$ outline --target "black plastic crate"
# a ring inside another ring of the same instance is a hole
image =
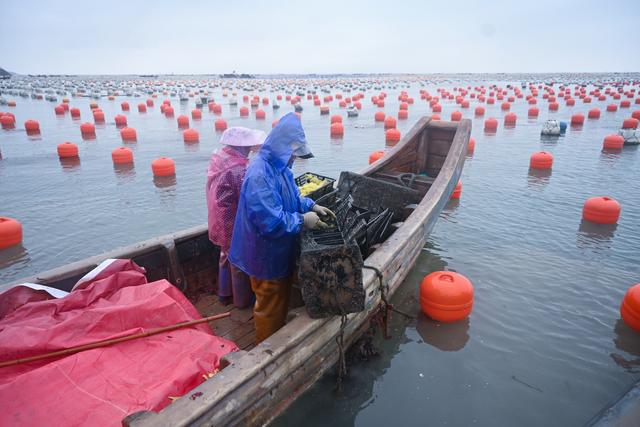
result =
[[[315,201],[321,197],[333,191],[333,186],[335,179],[314,173],[310,172],[306,172],[301,175],[295,178],[295,182],[298,187],[300,187],[309,182],[308,176],[306,175],[311,175],[324,180],[325,184],[319,188],[304,197],[308,197]]]

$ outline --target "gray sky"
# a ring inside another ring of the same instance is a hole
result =
[[[405,1],[398,0],[374,1],[325,0],[311,1],[164,1],[111,0],[107,1],[64,1],[0,0],[0,67],[20,73],[117,74],[154,73],[220,73],[233,71],[252,73],[384,73],[481,72],[640,71],[635,30],[640,14],[640,0],[591,0],[483,1],[479,0]]]

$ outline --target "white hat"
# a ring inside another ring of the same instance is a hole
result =
[[[233,146],[244,147],[258,146],[263,144],[267,136],[265,132],[258,130],[251,129],[243,127],[231,127],[223,132],[220,141],[221,144]]]

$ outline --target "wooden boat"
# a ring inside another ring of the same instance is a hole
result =
[[[303,306],[290,311],[287,325],[259,345],[255,345],[251,310],[232,309],[231,317],[212,325],[217,335],[232,339],[243,350],[226,355],[219,373],[158,413],[144,412],[132,414],[122,421],[126,426],[241,425],[263,425],[272,420],[336,363],[339,354],[336,339],[341,327],[340,316],[311,320]],[[424,195],[419,204],[408,207],[405,221],[396,224],[393,233],[363,263],[380,271],[389,296],[393,294],[412,267],[428,236],[459,179],[463,167],[472,124],[466,119],[456,122],[434,121],[426,117],[419,120],[400,142],[383,157],[362,171],[365,176],[410,186]],[[217,302],[213,294],[217,273],[219,250],[208,241],[206,224],[176,233],[158,237],[104,254],[73,263],[21,281],[41,284],[68,291],[77,280],[107,258],[130,258],[145,268],[149,281],[165,278],[184,291],[204,317],[229,310]],[[349,315],[344,332],[344,342],[348,347],[368,326],[368,320],[376,310],[381,300],[379,279],[373,270],[363,269],[362,274],[366,297],[364,311]]]

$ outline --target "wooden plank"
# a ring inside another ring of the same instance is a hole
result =
[[[429,146],[429,155],[436,155],[441,156],[444,158],[446,157],[450,149],[451,145],[451,140],[435,139],[431,139]]]

